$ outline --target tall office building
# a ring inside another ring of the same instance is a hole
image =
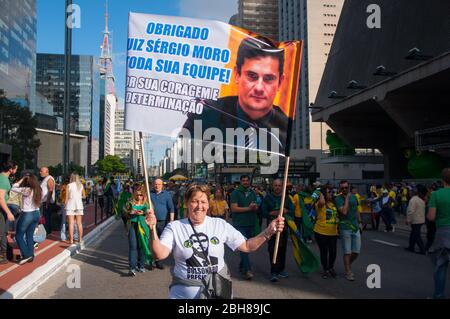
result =
[[[94,164],[98,158],[99,122],[99,96],[98,83],[99,77],[98,70],[93,56],[79,55],[72,55],[71,60],[70,95],[70,132],[83,135],[88,137],[88,148],[87,152],[90,165]],[[36,88],[37,94],[43,99],[45,99],[45,103],[51,105],[53,109],[53,116],[63,118],[64,102],[64,82],[65,72],[64,68],[65,62],[64,55],[60,54],[39,54],[37,56],[37,65]]]
[[[278,20],[278,0],[239,0],[237,25],[243,28],[274,40],[278,41],[279,37],[279,33],[278,29],[279,25]],[[232,21],[235,22],[236,18]]]
[[[101,81],[100,88],[100,142],[100,159],[102,159],[108,155],[114,155],[114,135],[115,123],[114,118],[117,105],[117,98],[115,90],[115,79],[113,74],[112,63],[113,63],[112,54],[111,35],[108,28],[108,8],[106,4],[105,21],[105,29],[103,33],[103,41],[101,47],[101,54],[99,60]]]
[[[37,31],[36,26],[37,22],[36,15],[36,0],[30,0],[12,1],[0,0],[0,94],[5,96],[6,98],[34,111],[32,107],[35,94],[34,86],[35,76],[36,54],[36,37]]]
[[[115,113],[115,133],[114,150],[114,154],[121,158],[127,169],[133,171],[133,156],[135,156],[135,148],[134,133],[133,131],[125,130],[124,125],[124,108],[119,105]]]
[[[329,127],[324,123],[312,123],[310,117],[310,104],[314,103],[329,54],[343,5],[344,0],[279,0],[279,19],[280,41],[295,40],[304,40],[301,76],[299,87],[300,93],[298,99],[298,103],[292,138],[292,149],[326,149],[326,131]]]

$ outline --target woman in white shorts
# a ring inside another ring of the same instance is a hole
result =
[[[82,223],[83,209],[83,186],[81,182],[78,174],[72,173],[70,178],[70,182],[67,187],[67,193],[65,203],[66,217],[67,215],[69,226],[69,240],[70,244],[73,244],[74,230],[74,223],[76,219],[78,231],[78,240],[81,244],[83,233]]]

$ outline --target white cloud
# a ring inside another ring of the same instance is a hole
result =
[[[184,16],[189,17],[223,21],[224,22],[228,23],[230,17],[238,12],[238,0],[180,0],[179,8],[180,12],[179,11],[180,16]]]

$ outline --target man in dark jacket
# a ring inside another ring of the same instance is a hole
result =
[[[284,271],[285,267],[286,252],[288,236],[288,231],[287,228],[280,234],[279,246],[277,256],[276,263],[272,264],[276,240],[276,236],[273,236],[268,243],[268,249],[270,258],[271,270],[271,282],[277,282],[279,277],[284,278],[288,278],[288,273]],[[262,205],[262,215],[267,218],[267,224],[269,225],[272,220],[278,217],[281,205],[283,184],[282,180],[277,179],[272,182],[272,192],[267,194],[264,199]],[[293,204],[287,193],[285,199],[283,215],[288,214],[292,217],[295,209]]]

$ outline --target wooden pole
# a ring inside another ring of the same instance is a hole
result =
[[[284,172],[283,185],[282,196],[279,214],[279,216],[283,216],[284,206],[286,198],[286,193],[288,177],[289,165],[290,161],[290,157],[289,155],[286,159]],[[275,264],[276,262],[279,244],[280,237],[281,233],[277,232],[276,237],[275,248],[272,263]]]
[[[146,166],[145,154],[144,141],[142,132],[139,132],[140,145],[141,157],[144,173],[145,186],[148,200],[150,207],[150,209],[154,209],[153,208],[151,200],[149,184],[148,177],[147,164]]]

